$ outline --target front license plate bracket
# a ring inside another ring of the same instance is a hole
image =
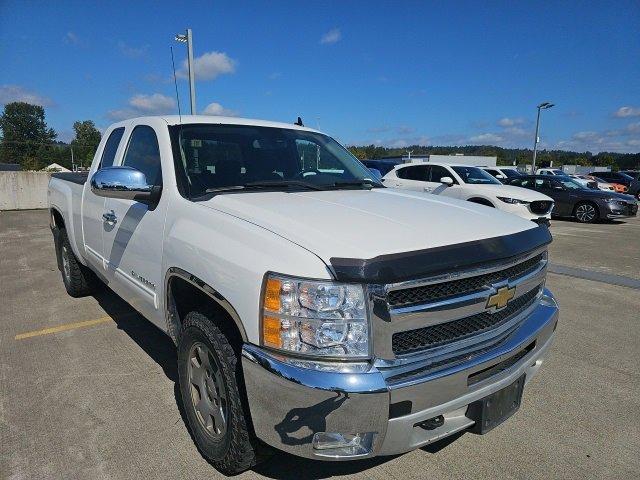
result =
[[[475,425],[470,430],[472,433],[483,434],[487,433],[494,428],[502,423],[510,417],[519,409],[522,399],[523,390],[525,382],[525,375],[523,375],[514,382],[508,386],[489,395],[469,405],[466,416],[475,421]]]

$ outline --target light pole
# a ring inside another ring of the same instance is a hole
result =
[[[191,114],[194,115],[196,114],[195,85],[194,70],[193,61],[193,44],[192,31],[190,28],[186,30],[186,34],[175,34],[175,40],[183,43],[187,42],[188,54],[188,72],[189,76],[190,98],[190,104]]]
[[[539,129],[540,115],[541,109],[548,109],[554,106],[554,104],[548,102],[544,102],[537,106],[537,117],[535,134],[534,143],[533,153],[532,168],[532,174],[535,174],[535,168],[537,152],[537,146],[539,139],[538,132],[539,134]]]

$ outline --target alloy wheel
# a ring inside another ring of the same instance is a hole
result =
[[[214,439],[219,440],[225,435],[227,427],[228,409],[228,402],[221,368],[217,360],[205,344],[197,342],[190,348],[188,366],[188,375],[192,404],[199,422],[207,434]]]
[[[590,222],[594,220],[597,214],[594,206],[589,204],[580,204],[576,210],[576,217],[582,222]]]

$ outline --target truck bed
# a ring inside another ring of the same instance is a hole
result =
[[[52,173],[52,177],[67,181],[78,184],[83,185],[85,184],[88,178],[88,172],[60,172],[58,173]]]

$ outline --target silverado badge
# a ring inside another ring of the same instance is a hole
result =
[[[496,293],[488,298],[486,306],[487,309],[494,307],[498,309],[504,308],[508,303],[515,295],[516,287],[510,288],[506,286],[498,289]]]

